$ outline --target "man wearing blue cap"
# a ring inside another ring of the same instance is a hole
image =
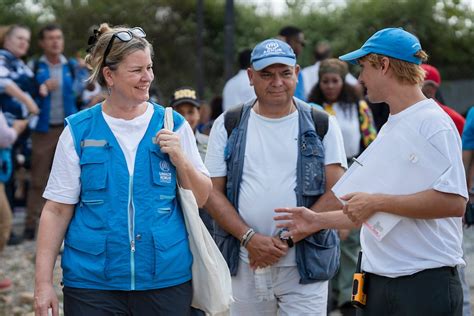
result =
[[[303,208],[280,209],[276,212],[287,213],[274,218],[286,221],[277,225],[289,227],[288,235],[297,236],[302,233],[318,231],[325,228],[343,228],[362,224],[379,211],[400,216],[400,220],[381,238],[377,238],[364,224],[361,230],[361,243],[363,251],[362,270],[366,272],[367,286],[367,301],[365,307],[359,311],[360,315],[462,315],[462,291],[456,266],[465,266],[462,256],[462,220],[467,198],[467,191],[461,157],[461,141],[454,123],[432,99],[426,99],[420,88],[424,78],[424,73],[420,65],[427,57],[416,37],[400,28],[387,28],[376,33],[359,49],[339,58],[361,66],[359,82],[367,89],[368,100],[375,103],[384,102],[389,104],[390,116],[376,140],[368,148],[367,159],[373,152],[372,148],[390,139],[388,135],[414,135],[439,156],[429,156],[433,164],[449,163],[447,168],[428,189],[407,195],[354,192],[341,197],[346,202],[342,211],[315,213]],[[405,173],[400,185],[422,180]],[[411,163],[417,163],[417,155],[411,154]],[[398,151],[403,152],[403,148],[394,148],[394,157]],[[424,157],[421,148],[418,157]],[[374,174],[374,178],[380,178],[381,174]]]
[[[231,307],[231,315],[326,315],[328,280],[336,273],[339,262],[339,242],[334,229],[292,238],[284,238],[273,220],[274,209],[285,206],[305,206],[314,210],[337,209],[341,206],[330,189],[347,168],[341,133],[335,119],[318,110],[313,111],[309,105],[294,97],[299,67],[296,63],[296,56],[289,45],[279,40],[269,39],[258,44],[253,50],[251,56],[251,66],[247,71],[257,98],[224,113],[215,122],[210,135],[206,160],[213,182],[213,190],[206,206],[218,225],[215,229],[215,239],[230,268],[235,302]],[[230,127],[230,117],[237,118]]]

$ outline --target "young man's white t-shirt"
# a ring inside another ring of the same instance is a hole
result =
[[[248,123],[244,164],[239,197],[239,214],[246,223],[258,233],[268,236],[274,236],[278,232],[275,221],[273,220],[275,207],[296,207],[296,196],[295,192],[298,149],[298,137],[299,131],[298,110],[287,116],[275,119],[268,118],[255,113],[252,108]],[[227,173],[224,152],[227,140],[227,133],[224,126],[224,113],[215,120],[210,135],[205,163],[212,177],[224,177]],[[328,130],[323,140],[325,159],[325,164],[339,164],[346,168],[347,166],[342,137],[339,127],[335,118],[330,116]],[[286,256],[281,259],[275,266],[295,266],[295,248],[290,248]],[[245,248],[241,247],[240,259],[248,263],[248,255]]]
[[[62,133],[59,139],[50,175],[47,186],[43,195],[44,198],[56,202],[68,204],[76,204],[79,199],[81,187],[80,178],[81,171],[78,156],[74,146],[74,142],[69,128],[65,128]],[[145,134],[154,112],[153,105],[149,103],[145,113],[131,120],[126,120],[112,117],[102,112],[104,118],[117,140],[124,154],[129,172],[129,174],[133,175],[136,154],[138,146]],[[186,120],[176,132],[180,137],[181,146],[186,156],[199,171],[208,176],[210,176],[202,161],[196,146],[196,142],[192,130]]]
[[[404,218],[379,242],[364,225],[361,230],[361,243],[364,255],[362,262],[362,270],[389,277],[395,277],[413,274],[422,270],[446,266],[465,265],[462,256],[462,217],[450,217],[449,218],[431,219],[427,220],[421,219]],[[442,192],[460,195],[467,199],[467,189],[461,155],[461,140],[454,124],[450,117],[431,99],[427,99],[413,105],[398,114],[390,115],[387,122],[382,128],[378,135],[379,141],[383,141],[384,135],[397,128],[397,123],[402,120],[409,123],[413,127],[446,158],[451,162],[451,166],[433,185],[433,189]],[[405,176],[412,181],[417,181],[416,178],[410,179],[410,173]]]

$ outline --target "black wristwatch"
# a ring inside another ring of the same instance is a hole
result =
[[[288,232],[288,229],[286,228],[282,228],[278,233],[279,239],[286,242],[289,248],[292,248],[294,245],[293,238],[292,240],[291,236],[284,237],[283,234],[283,233]]]

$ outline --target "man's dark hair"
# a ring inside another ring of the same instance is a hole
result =
[[[244,49],[239,53],[238,58],[240,69],[246,69],[250,67],[251,51],[250,49]]]
[[[48,32],[56,30],[61,30],[62,32],[62,29],[59,24],[51,23],[52,24],[48,24],[41,28],[38,34],[39,40],[43,40],[45,36],[45,33]]]
[[[289,38],[294,37],[303,32],[302,30],[294,26],[285,26],[279,31],[279,35],[284,37]]]

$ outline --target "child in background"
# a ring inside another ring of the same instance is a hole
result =
[[[198,149],[202,159],[204,161],[205,156],[207,149],[208,135],[203,134],[198,131],[197,127],[200,120],[200,102],[197,97],[196,91],[194,89],[187,87],[181,87],[174,91],[171,99],[170,106],[184,117],[191,127],[195,134]]]

